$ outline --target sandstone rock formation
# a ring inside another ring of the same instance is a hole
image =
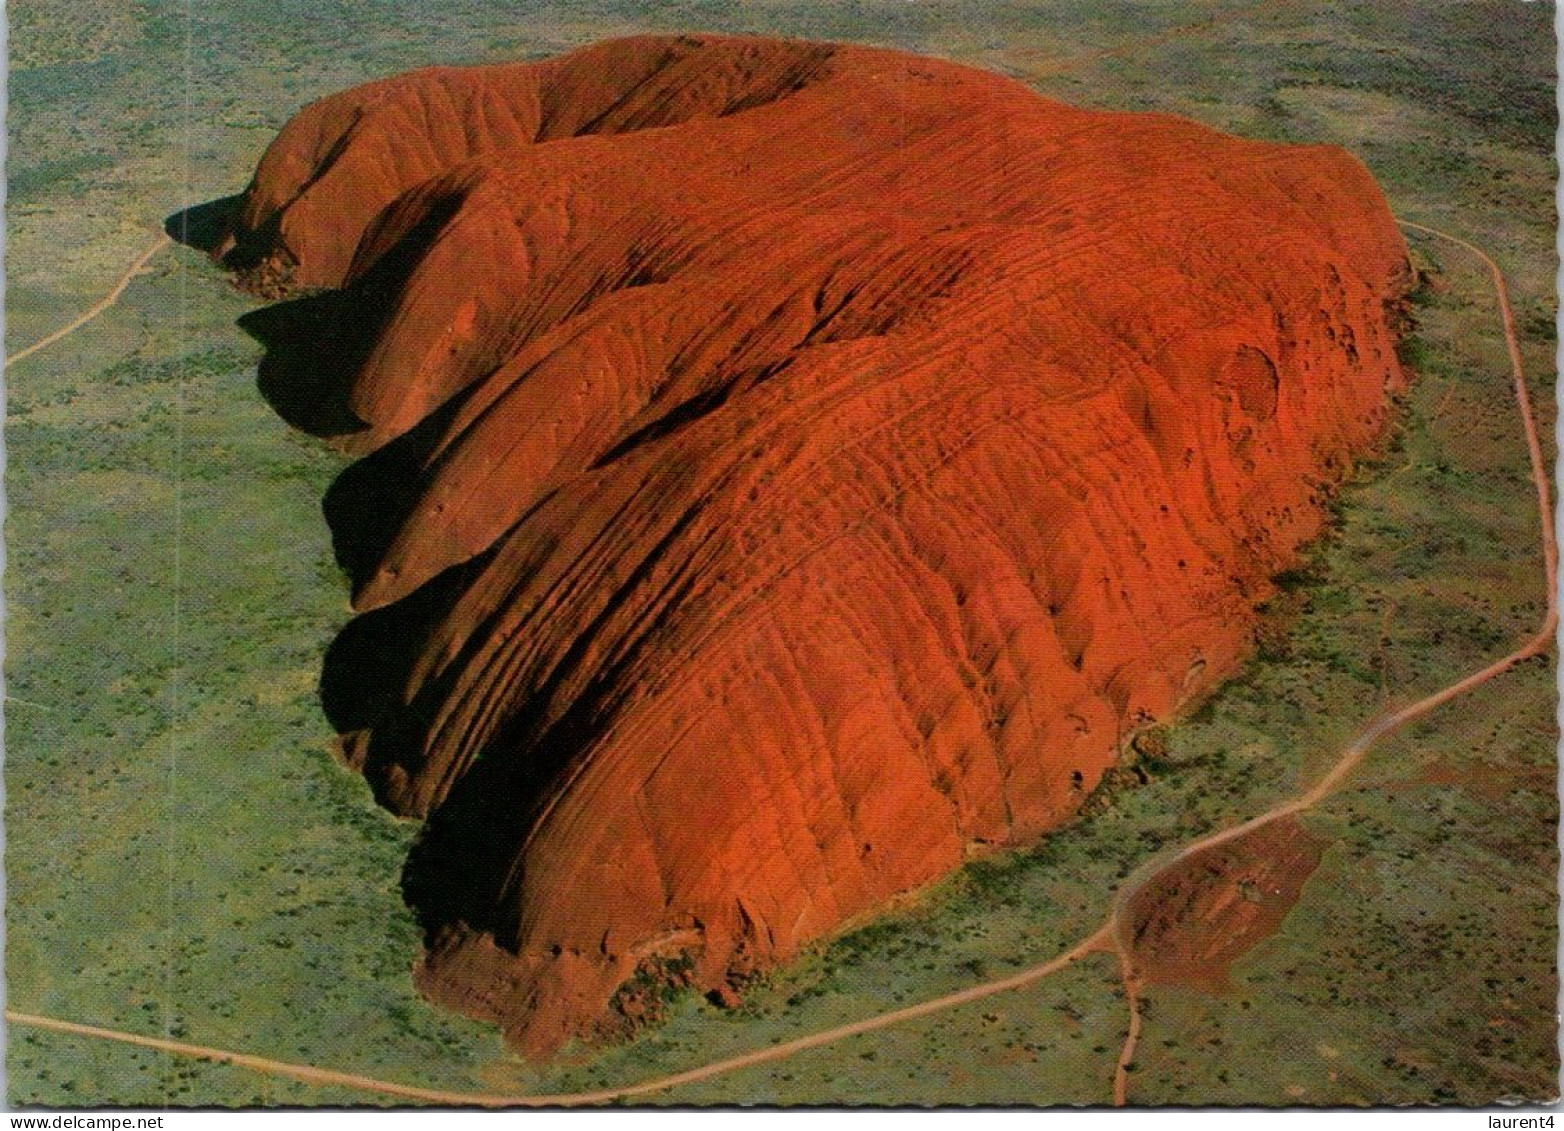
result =
[[[617,40],[539,64],[422,71],[341,93],[302,110],[265,154],[219,252],[258,289],[309,292],[250,319],[269,349],[262,386],[290,420],[366,456],[333,486],[326,508],[360,613],[329,652],[322,692],[349,759],[393,810],[426,819],[404,881],[429,935],[419,981],[430,996],[499,1023],[522,1048],[543,1052],[593,1028],[634,974],[672,963],[701,988],[781,958],[895,895],[945,875],[973,851],[1035,837],[1071,817],[1135,728],[1209,688],[1244,658],[1270,579],[1320,527],[1327,494],[1387,424],[1387,394],[1400,384],[1391,307],[1409,281],[1405,248],[1377,186],[1344,151],[1247,142],[1171,117],[1074,110],[996,76],[890,50],[705,36]]]

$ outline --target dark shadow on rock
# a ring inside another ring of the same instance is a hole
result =
[[[357,616],[344,627],[326,651],[320,683],[320,697],[327,719],[339,735],[377,727],[401,707],[405,687],[432,631],[449,615],[474,575],[487,564],[488,555],[445,571],[400,601]]]
[[[217,250],[230,233],[232,220],[242,200],[242,194],[235,194],[183,209],[167,217],[164,222],[164,231],[178,243],[212,254]]]
[[[355,383],[400,303],[408,281],[466,196],[463,191],[453,191],[426,202],[413,223],[386,241],[372,231],[364,238],[375,247],[371,260],[356,264],[351,279],[343,288],[305,293],[242,316],[238,324],[267,349],[259,367],[258,383],[261,393],[283,419],[303,432],[354,447],[352,437],[370,427],[349,408]],[[223,258],[227,265],[243,271],[238,259],[252,259],[250,244],[278,249],[277,240],[246,237]]]
[[[240,327],[267,350],[258,367],[258,389],[275,411],[290,425],[311,435],[327,439],[347,437],[369,427],[349,409],[350,380],[367,347],[363,341],[337,334],[346,297],[342,292],[321,292],[252,311],[238,319]]]
[[[479,753],[426,815],[409,784],[424,773],[426,753],[470,666],[494,643],[485,625],[473,625],[458,654],[439,658],[435,670],[416,677],[444,627],[516,528],[487,551],[438,575],[401,600],[354,617],[327,647],[318,693],[325,717],[343,740],[343,758],[363,775],[381,806],[402,815],[426,817],[426,827],[404,870],[403,889],[427,931],[461,921],[513,938],[515,916],[501,913],[530,821],[557,787],[562,771],[591,746],[621,705],[622,686],[615,670],[598,671],[578,693],[570,677],[588,663],[595,624],[561,657],[551,677],[531,692],[507,686],[495,688],[494,717],[484,733],[467,738]],[[372,425],[351,409],[358,381],[427,252],[460,207],[467,189],[461,185],[432,198],[406,201],[366,232],[343,288],[300,293],[242,316],[238,325],[265,348],[256,379],[261,394],[284,421],[298,430],[360,452]],[[460,391],[409,431],[379,446],[340,473],[321,500],[337,559],[357,590],[372,576],[420,496],[426,470],[468,394]],[[171,236],[219,255],[226,266],[241,272],[284,251],[275,230],[232,236],[232,199],[188,209],[167,220]]]
[[[493,703],[482,733],[464,735],[476,752],[428,814],[403,871],[402,893],[430,941],[455,923],[492,934],[498,946],[515,950],[520,913],[520,872],[524,843],[556,794],[571,781],[570,769],[587,757],[640,692],[634,673],[642,669],[644,650],[663,638],[689,591],[688,579],[664,594],[661,610],[605,663],[595,661],[605,624],[617,606],[657,571],[655,554],[633,571],[596,619],[581,628],[541,682],[518,687],[514,681],[484,693]],[[425,685],[417,697],[370,741],[364,772],[379,795],[386,781],[420,761],[431,734],[431,720],[447,706],[462,665],[473,660],[472,642],[483,648],[492,643],[488,631],[480,631],[469,641],[469,654],[449,667],[444,678]]]
[[[549,685],[513,708],[517,714],[491,738],[429,814],[408,856],[402,879],[403,898],[415,913],[427,939],[435,938],[444,928],[459,924],[492,934],[498,946],[515,949],[520,870],[523,844],[571,765],[595,744],[622,704],[624,693],[612,677],[596,679],[554,722],[543,722],[559,688]],[[416,702],[401,723],[375,736],[365,771],[373,786],[384,773],[390,747],[401,746],[404,757],[410,738],[421,745],[428,731],[420,728],[421,706]],[[443,701],[442,689],[432,689],[429,706]]]
[[[348,575],[355,594],[375,574],[390,544],[418,500],[423,473],[451,421],[467,398],[467,392],[459,393],[408,432],[370,453],[344,470],[327,490],[321,504],[332,538],[337,565]]]

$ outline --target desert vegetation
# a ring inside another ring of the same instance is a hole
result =
[[[977,861],[911,904],[821,945],[749,987],[732,1010],[689,991],[663,1003],[665,1019],[569,1063],[544,1070],[506,1055],[494,1029],[439,1012],[417,997],[408,972],[420,938],[395,882],[413,830],[384,813],[332,756],[315,684],[321,650],[350,615],[317,504],[341,461],[292,437],[255,391],[255,349],[233,327],[251,304],[194,254],[169,254],[103,318],[8,373],[7,956],[9,1003],[39,1012],[451,1088],[558,1089],[638,1079],[785,1039],[1048,958],[1100,920],[1111,886],[1159,848],[1260,808],[1310,779],[1350,730],[1385,700],[1450,680],[1534,626],[1540,606],[1533,523],[1497,324],[1482,276],[1436,247],[1418,249],[1430,278],[1404,358],[1416,369],[1399,434],[1340,501],[1337,531],[1283,587],[1294,602],[1281,646],[1165,732],[1162,749],[1099,810],[1029,849]],[[514,5],[165,5],[157,0],[76,34],[41,4],[13,23],[7,323],[12,349],[48,332],[94,300],[175,208],[241,188],[259,149],[297,105],[327,92],[419,64],[539,56],[625,29],[682,26],[881,41],[996,68],[1081,105],[1172,111],[1246,136],[1346,144],[1374,170],[1397,213],[1461,231],[1495,252],[1514,288],[1534,390],[1552,431],[1552,51],[1538,5],[1286,4],[1066,72],[1052,61],[1191,19],[1184,3],[1014,8],[886,4],[655,9],[626,4],[519,15]],[[1139,1102],[1375,1103],[1547,1096],[1555,1077],[1554,671],[1536,660],[1378,749],[1348,790],[1303,822],[1325,852],[1281,928],[1233,964],[1228,992],[1154,987],[1134,1077]],[[667,1101],[1103,1102],[1127,1016],[1110,962],[1092,958],[1042,986],[666,1095]],[[358,1103],[367,1098],[18,1026],[8,1059],[12,1103]],[[1495,766],[1515,788],[1486,788]]]

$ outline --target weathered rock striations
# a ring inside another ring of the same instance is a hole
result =
[[[781,958],[891,897],[948,873],[977,847],[1026,840],[1070,818],[1136,727],[1214,685],[1245,656],[1270,579],[1321,526],[1326,495],[1386,426],[1388,393],[1400,384],[1391,307],[1409,280],[1405,249],[1377,186],[1343,151],[1245,142],[1168,116],[1094,113],[1047,101],[1003,78],[890,50],[705,36],[619,40],[539,64],[418,72],[333,96],[300,112],[263,158],[222,252],[260,284],[329,289],[252,316],[269,349],[262,384],[288,418],[367,456],[334,485],[326,506],[360,614],[329,652],[322,692],[347,754],[390,808],[427,819],[404,882],[429,934],[419,982],[432,997],[500,1023],[519,1046],[544,1052],[592,1028],[636,969],[688,956],[701,987]]]

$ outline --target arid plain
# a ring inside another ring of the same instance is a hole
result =
[[[344,462],[281,424],[254,387],[258,351],[233,325],[254,303],[188,249],[161,249],[103,313],[9,369],[8,960],[10,1010],[448,1093],[506,1097],[615,1089],[841,1027],[1044,964],[1096,930],[1125,880],[1150,859],[1308,792],[1370,721],[1448,686],[1526,643],[1547,613],[1535,493],[1496,296],[1481,259],[1414,226],[1407,238],[1426,283],[1414,294],[1398,425],[1335,505],[1334,530],[1278,582],[1250,665],[1191,715],[1145,734],[1076,820],[1030,849],[977,861],[909,903],[818,945],[746,987],[736,1009],[661,991],[625,1038],[545,1065],[506,1053],[494,1030],[430,1007],[412,989],[419,934],[396,883],[413,829],[378,810],[361,782],[331,759],[315,684],[323,648],[348,617],[317,501]],[[1482,6],[1127,6],[1110,10],[865,7],[841,12],[775,6],[518,18],[499,9],[361,17],[263,24],[210,6],[195,24],[147,7],[82,24],[42,4],[14,15],[8,355],[68,325],[105,296],[174,209],[236,191],[281,122],[309,98],[418,64],[530,58],[626,31],[700,28],[877,42],[986,67],[1079,106],[1173,112],[1245,137],[1344,145],[1377,175],[1396,217],[1468,239],[1492,255],[1510,280],[1521,356],[1546,438],[1552,434],[1552,44],[1544,13],[1497,19]],[[1109,1102],[1117,1084],[1133,1102],[1292,1103],[1471,1102],[1552,1095],[1555,1065],[1553,671],[1546,651],[1378,741],[1336,791],[1265,833],[1278,843],[1213,864],[1233,890],[1150,884],[1146,928],[1163,941],[1132,1013],[1112,955],[1090,953],[1049,979],[645,1096],[670,1102]],[[16,1025],[9,1067],[15,1102],[395,1103],[396,1095]],[[1179,911],[1227,925],[1212,941],[1175,929]],[[1264,858],[1279,871],[1243,875],[1243,860]]]

